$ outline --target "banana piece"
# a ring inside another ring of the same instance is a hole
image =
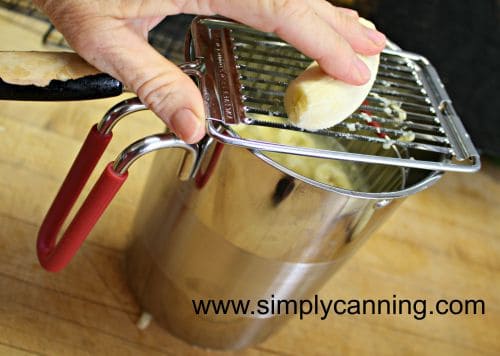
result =
[[[320,148],[318,142],[313,139],[311,134],[309,134],[302,132],[298,132],[286,130],[275,130],[278,131],[274,142],[281,144],[286,145],[297,147],[316,148]]]
[[[51,80],[67,81],[68,80],[81,78],[87,76],[99,74],[98,70],[89,64],[75,53],[71,52],[42,52],[30,51],[26,52],[20,51],[0,51],[0,68],[1,78],[5,83],[20,85],[34,85],[42,87],[48,86]]]
[[[353,184],[345,170],[344,164],[334,161],[317,159],[309,157],[269,152],[265,154],[274,161],[299,174],[326,184],[347,189],[353,189]],[[303,132],[298,132],[287,130],[281,130],[269,127],[248,125],[241,124],[233,126],[233,129],[241,136],[247,139],[252,139],[299,147],[304,147],[322,149],[327,149],[332,142],[328,140],[324,141],[317,137],[313,139],[313,135]],[[257,114],[250,115],[255,119],[263,121],[283,122],[281,118]]]
[[[290,83],[286,91],[284,101],[285,109],[291,122],[298,127],[314,131],[334,126],[348,117],[359,107],[366,98],[374,83],[378,70],[380,55],[369,56],[357,55],[370,69],[371,77],[367,84],[359,86],[351,85],[331,77],[320,68],[317,62],[313,62],[305,71]],[[360,18],[360,23],[375,30],[375,25],[367,20]]]
[[[330,185],[347,189],[353,189],[352,181],[348,177],[345,172],[342,166],[338,163],[334,161],[330,161],[317,165],[314,174],[314,179],[320,182]]]

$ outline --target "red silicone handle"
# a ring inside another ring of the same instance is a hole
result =
[[[92,127],[69,172],[50,208],[43,222],[38,235],[37,250],[39,261],[44,268],[50,271],[59,271],[67,265],[110,202],[125,180],[127,175],[120,175],[113,171],[109,164],[105,170],[62,237],[56,245],[57,235],[88,179],[111,139],[113,134],[100,134],[95,125]]]
[[[49,271],[56,272],[62,269],[68,264],[90,232],[127,178],[128,173],[121,175],[115,172],[112,167],[112,163],[109,163],[98,180],[58,243],[56,245],[56,238],[62,224],[61,217],[68,215],[68,209],[62,204],[55,200],[43,223],[38,235],[37,248],[38,257],[41,265]]]

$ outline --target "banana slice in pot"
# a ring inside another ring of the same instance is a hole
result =
[[[359,86],[349,84],[331,77],[320,68],[317,62],[313,62],[307,69],[289,84],[284,97],[284,105],[289,119],[295,126],[313,131],[332,127],[350,116],[365,100],[374,83],[378,70],[380,55],[366,56],[357,54],[359,58],[367,65],[371,73],[370,79],[366,84]],[[374,24],[360,17],[360,21],[364,26],[375,29]]]
[[[347,189],[353,189],[352,181],[349,178],[343,169],[342,164],[335,161],[331,161],[316,165],[314,172],[314,179],[320,182],[330,185]]]

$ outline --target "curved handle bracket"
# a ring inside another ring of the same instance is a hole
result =
[[[146,137],[131,144],[119,154],[113,165],[113,169],[120,174],[125,174],[133,163],[141,157],[149,153],[163,149],[170,148],[183,148],[186,152],[186,157],[178,173],[180,180],[185,181],[193,179],[199,165],[199,146],[196,144],[188,144],[178,138],[172,133],[165,133]]]

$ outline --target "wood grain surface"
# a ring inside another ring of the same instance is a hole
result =
[[[35,253],[35,237],[43,217],[88,130],[110,106],[117,102],[117,98],[89,102],[54,103],[0,102],[0,354],[5,355],[217,355],[190,346],[171,336],[154,323],[143,332],[134,326],[140,311],[126,284],[123,267],[123,251],[129,240],[128,231],[152,158],[143,159],[133,167],[129,180],[72,263],[62,273],[50,274],[39,268]],[[484,299],[486,306],[485,315],[430,315],[423,320],[403,315],[332,316],[324,320],[314,316],[293,320],[283,329],[263,344],[236,354],[304,355],[500,355],[500,168],[487,162],[479,174],[448,174],[435,186],[406,200],[398,210],[318,294],[325,299],[393,298],[428,299],[430,303],[440,299]],[[0,11],[0,50],[41,49],[40,36],[46,25]],[[163,125],[150,113],[144,112],[122,122],[115,131],[115,138],[100,165],[99,170],[130,142],[147,134],[162,131]]]

